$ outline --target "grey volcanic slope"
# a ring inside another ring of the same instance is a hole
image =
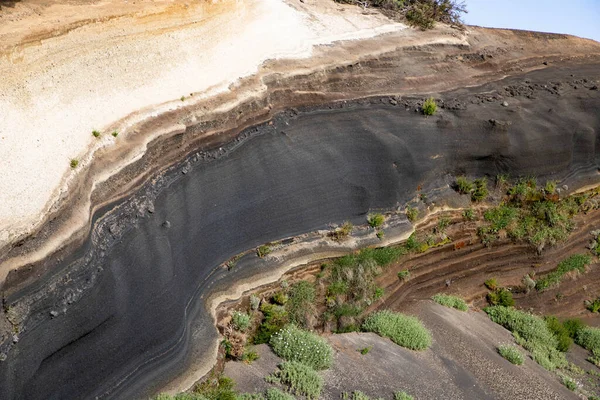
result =
[[[124,204],[102,210],[94,217],[95,227],[90,240],[68,258],[56,260],[57,265],[36,282],[18,290],[9,290],[19,273],[10,276],[3,289],[4,307],[21,332],[0,344],[4,361],[0,363],[0,399],[34,399],[128,398],[146,395],[183,372],[193,357],[202,357],[204,346],[217,336],[203,300],[213,290],[260,270],[262,263],[241,262],[231,271],[214,268],[237,253],[269,241],[318,229],[347,220],[362,224],[369,209],[393,209],[413,198],[420,184],[426,192],[446,184],[457,174],[496,176],[499,172],[559,179],[574,187],[598,181],[600,158],[600,95],[592,83],[600,77],[598,65],[577,70],[582,77],[572,77],[569,70],[553,69],[472,89],[443,94],[444,109],[429,119],[415,112],[416,99],[375,98],[337,104],[328,107],[284,113],[268,124],[245,131],[235,149],[216,150],[217,158],[193,156],[182,169],[174,169],[155,183],[156,200],[141,213]]]

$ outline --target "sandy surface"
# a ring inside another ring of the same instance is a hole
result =
[[[111,0],[82,5],[36,1],[17,3],[0,11],[0,123],[0,247],[35,228],[56,205],[56,200],[67,193],[75,175],[90,162],[94,151],[104,147],[116,146],[134,123],[224,90],[239,78],[253,73],[266,59],[309,57],[314,46],[345,39],[358,39],[403,29],[403,25],[392,22],[379,14],[362,14],[359,8],[341,6],[326,0],[308,1],[291,6],[280,0],[257,0],[206,2],[167,1],[130,3]],[[80,161],[78,168],[72,171],[68,163],[74,158]],[[99,130],[102,135],[98,140],[91,135],[92,130]],[[109,134],[115,130],[120,134],[116,139]]]

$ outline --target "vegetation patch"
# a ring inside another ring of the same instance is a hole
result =
[[[398,277],[401,281],[405,281],[409,279],[410,277],[410,272],[408,269],[404,269],[406,270],[399,271],[397,275],[398,275]]]
[[[95,138],[99,138],[101,135],[101,134],[98,130],[94,130],[93,129],[92,134]]]
[[[294,325],[289,325],[271,336],[270,344],[274,352],[280,357],[288,361],[295,361],[306,365],[316,370],[328,369],[331,365],[333,356],[333,351],[330,345],[324,339],[313,333],[302,330]]]
[[[270,246],[266,245],[262,245],[257,248],[257,254],[259,258],[262,258],[271,253],[272,250],[271,250]]]
[[[366,318],[362,326],[363,330],[376,333],[381,336],[389,338],[395,343],[401,346],[414,350],[424,350],[430,347],[432,339],[431,334],[418,318],[401,314],[386,310],[383,310],[372,314]]]
[[[295,398],[291,395],[280,390],[276,388],[269,388],[266,392],[266,397],[265,395],[266,400],[295,400]]]
[[[329,237],[336,241],[342,241],[348,238],[352,232],[353,226],[349,221],[346,221],[342,226],[335,229],[328,234]]]
[[[422,109],[423,113],[428,116],[434,115],[437,110],[437,104],[434,98],[430,98],[426,99],[423,104]]]
[[[575,342],[579,345],[590,351],[592,355],[588,358],[588,362],[589,361],[597,366],[600,366],[600,329],[592,327],[583,327],[576,332],[575,338]]]
[[[558,285],[565,275],[571,272],[581,273],[585,272],[586,266],[591,263],[591,259],[590,255],[578,254],[570,257],[560,262],[555,270],[543,277],[537,280],[536,287],[537,291],[542,291],[554,286]]]
[[[490,278],[484,282],[484,285],[490,290],[496,290],[498,287],[498,283],[496,278]]]
[[[309,399],[317,399],[322,391],[324,381],[322,377],[311,367],[303,363],[295,361],[286,361],[279,365],[279,370],[270,376],[267,380],[270,382],[277,382],[289,386],[290,390],[299,395],[305,396]]]
[[[407,206],[405,213],[408,220],[414,223],[418,218],[418,210],[415,208],[409,206],[408,208]]]
[[[232,320],[231,322],[233,327],[237,330],[243,332],[245,332],[250,326],[251,321],[250,320],[250,316],[246,313],[237,311],[232,314]]]
[[[437,303],[444,306],[457,309],[461,311],[468,311],[468,306],[464,300],[456,296],[449,295],[440,293],[433,296],[432,299]]]
[[[512,293],[508,289],[501,287],[495,289],[495,290],[487,294],[487,299],[489,303],[493,306],[499,305],[500,306],[510,307],[514,306],[514,301]]]
[[[382,226],[384,224],[385,220],[385,219],[384,215],[378,213],[376,214],[370,214],[368,217],[368,222],[370,226],[374,228],[378,228]]]
[[[298,325],[307,328],[311,327],[310,321],[313,317],[315,313],[315,308],[314,304],[316,295],[314,286],[306,281],[300,281],[292,286],[290,290],[289,300],[287,301],[286,306],[290,321]]]
[[[267,343],[271,340],[272,335],[279,331],[290,321],[286,309],[282,306],[263,302],[260,309],[264,316],[264,318],[253,338],[253,343],[256,344]]]
[[[70,167],[73,169],[77,168],[77,167],[79,163],[80,162],[76,159],[71,159],[70,162]]]
[[[504,358],[513,364],[518,365],[522,365],[524,361],[523,357],[521,353],[515,346],[509,345],[502,345],[498,347],[498,353]]]
[[[534,360],[544,368],[551,371],[566,366],[567,362],[563,353],[558,350],[558,341],[556,337],[548,327],[543,318],[513,308],[502,306],[492,306],[484,309],[492,321],[503,326],[512,332],[518,343],[531,352]]]
[[[403,391],[398,391],[394,393],[394,400],[414,400],[414,397],[410,395]]]
[[[569,390],[574,391],[576,390],[578,386],[574,379],[571,378],[563,375],[561,378],[561,381],[563,385],[569,389]]]

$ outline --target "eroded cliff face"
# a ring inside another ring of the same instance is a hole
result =
[[[118,137],[119,145],[97,150],[91,163],[77,173],[59,204],[32,236],[5,245],[0,255],[4,307],[0,315],[0,389],[4,398],[129,398],[148,394],[161,387],[184,388],[212,365],[217,335],[210,312],[215,295],[275,278],[287,266],[370,243],[369,238],[340,247],[319,233],[292,240],[286,244],[305,244],[299,253],[263,260],[248,252],[234,268],[218,268],[223,262],[262,243],[302,235],[348,219],[360,225],[369,209],[397,210],[421,190],[443,205],[454,175],[536,175],[541,179],[558,179],[571,190],[598,182],[600,110],[600,44],[568,36],[473,28],[464,33],[443,27],[430,32],[403,31],[317,49],[310,59],[269,61],[254,75],[238,82],[231,90],[184,104],[133,124],[128,135]],[[417,111],[424,96],[433,93],[441,107],[437,115],[426,118]],[[400,238],[413,228],[400,218],[395,237]],[[114,167],[121,159],[130,163]]]

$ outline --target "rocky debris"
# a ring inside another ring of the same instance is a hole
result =
[[[60,314],[57,311],[54,310],[50,311],[51,318],[52,316],[53,318],[58,316]]]
[[[162,223],[162,227],[167,228],[165,229],[169,229],[171,226],[171,225],[170,221],[167,220]]]
[[[509,106],[508,102],[504,101],[500,104],[504,107],[508,107]]]

